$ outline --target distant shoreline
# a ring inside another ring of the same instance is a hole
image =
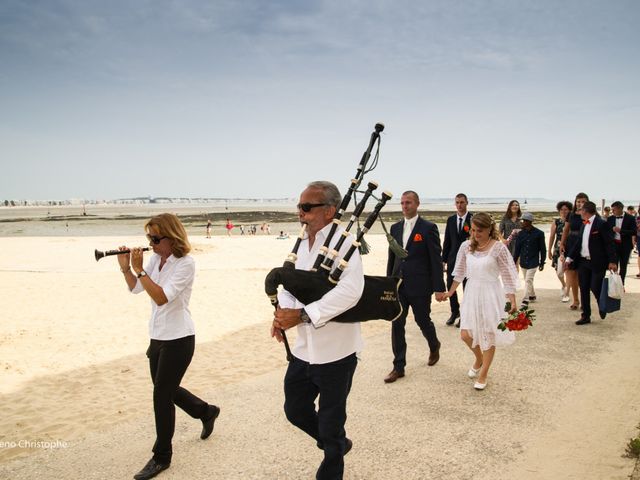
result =
[[[0,237],[55,236],[94,236],[103,235],[112,236],[141,235],[144,223],[152,216],[165,211],[172,211],[180,217],[190,235],[202,235],[209,219],[212,223],[213,235],[227,235],[225,227],[228,218],[234,224],[232,235],[241,235],[240,226],[256,225],[258,236],[262,234],[260,227],[265,223],[270,225],[271,234],[276,235],[281,231],[291,234],[297,233],[299,226],[297,211],[291,208],[267,210],[244,209],[216,211],[204,211],[197,209],[182,209],[162,208],[151,210],[130,207],[106,210],[98,212],[90,208],[85,216],[77,209],[70,210],[66,207],[34,212],[21,211],[22,215],[8,216],[0,212]],[[427,219],[440,225],[443,233],[446,219],[455,213],[455,209],[432,209],[428,207],[420,209],[420,214]],[[381,216],[387,228],[402,218],[402,214],[398,206],[391,206],[383,211]],[[534,214],[535,222],[542,226],[550,224],[557,214],[547,209],[528,210]],[[470,211],[484,211],[489,213],[498,221],[504,214],[504,210],[495,210],[494,204],[492,209],[470,208]],[[374,234],[384,232],[378,220],[370,231]],[[369,212],[365,211],[361,218],[362,223]],[[342,219],[349,219],[350,211]]]

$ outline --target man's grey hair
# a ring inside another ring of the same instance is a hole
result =
[[[336,185],[331,182],[327,181],[315,181],[308,184],[307,188],[310,188],[322,190],[324,198],[323,201],[327,206],[333,206],[337,208],[340,204],[342,200],[342,197],[339,190]]]

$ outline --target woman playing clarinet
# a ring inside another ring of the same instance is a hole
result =
[[[149,322],[150,345],[147,351],[153,385],[153,397],[156,431],[156,439],[152,450],[153,456],[139,473],[133,477],[137,480],[150,479],[169,467],[172,456],[172,441],[175,425],[175,404],[192,417],[202,421],[201,439],[207,439],[213,431],[214,423],[220,412],[220,408],[207,403],[179,385],[192,359],[195,343],[194,326],[189,309],[189,304],[195,272],[195,262],[189,254],[191,248],[185,229],[176,215],[164,213],[150,219],[144,227],[154,253],[143,268],[143,251],[139,248],[131,248],[131,253],[121,254],[117,256],[125,280],[131,292],[137,294],[146,292],[151,300],[151,316]],[[123,246],[119,250],[128,250]]]

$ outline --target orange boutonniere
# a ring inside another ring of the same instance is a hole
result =
[[[463,229],[465,233],[469,232],[470,228],[469,229],[469,225],[464,225]]]
[[[423,238],[421,234],[420,233],[416,233],[414,237],[414,242],[419,242],[423,241]]]

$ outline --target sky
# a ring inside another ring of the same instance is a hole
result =
[[[539,197],[570,200],[581,190],[596,198],[639,200],[640,128],[640,2],[633,0],[468,0],[361,0],[320,1],[236,0],[182,1],[0,0],[0,199],[112,199],[145,196],[241,198],[295,198],[309,181],[333,180],[343,192],[349,184],[376,122],[384,122],[379,167],[366,178],[397,194],[412,188],[425,197],[448,197],[464,191],[471,197]]]

